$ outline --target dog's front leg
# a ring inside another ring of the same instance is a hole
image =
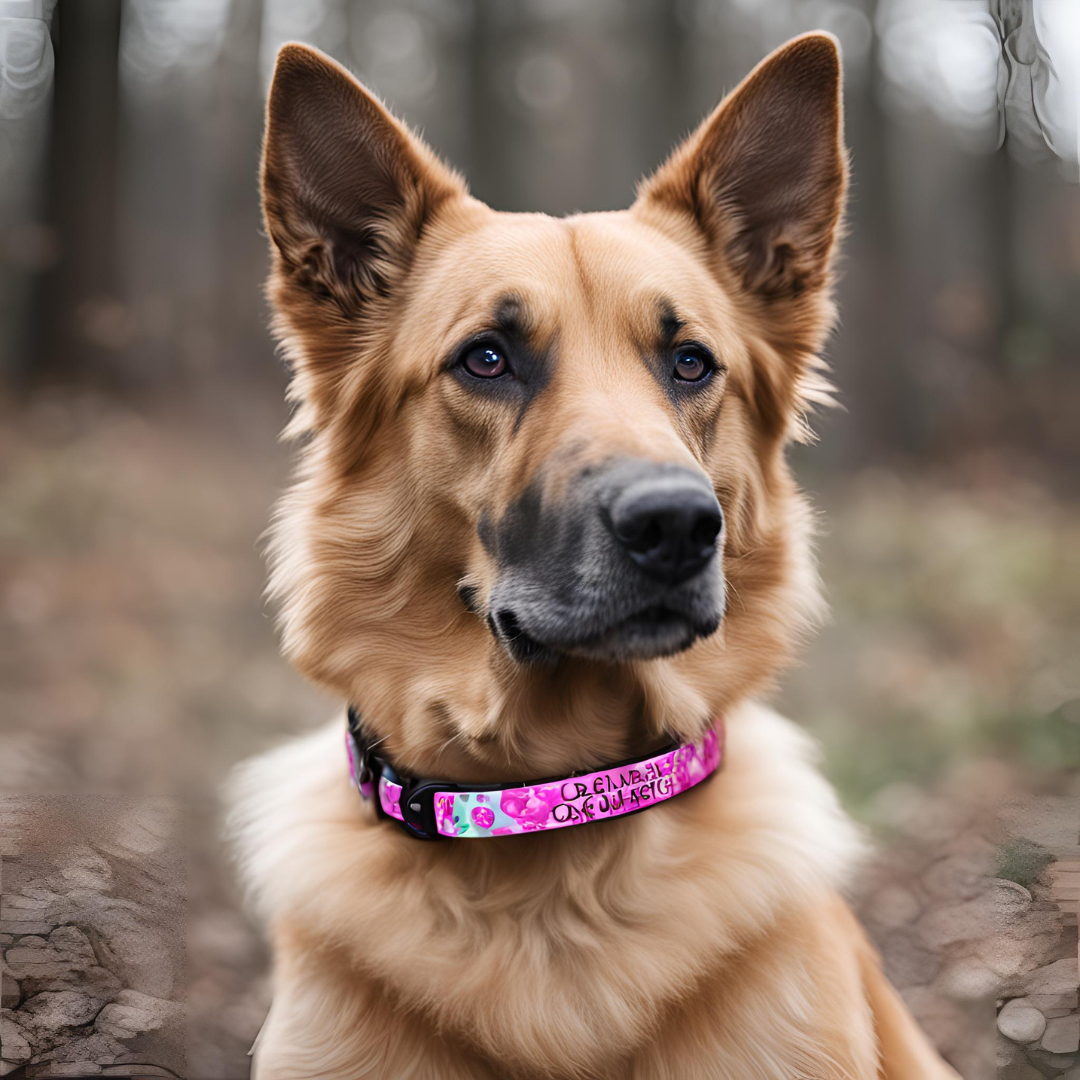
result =
[[[380,986],[352,968],[341,954],[316,947],[315,943],[289,926],[280,926],[274,931],[275,959],[273,1005],[253,1050],[252,1080],[458,1080],[497,1080],[496,1074],[470,1052],[437,1035],[423,1019],[402,1008]]]

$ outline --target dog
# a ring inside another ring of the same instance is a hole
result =
[[[342,67],[302,44],[280,50],[269,97],[261,179],[275,332],[291,370],[289,436],[300,444],[298,473],[272,524],[270,594],[280,606],[283,650],[300,672],[340,697],[349,717],[239,768],[231,825],[245,882],[273,944],[273,1004],[253,1054],[256,1080],[375,1078],[941,1080],[958,1075],[937,1055],[889,983],[841,893],[861,853],[861,837],[816,769],[812,741],[757,700],[823,612],[811,550],[812,515],[785,462],[788,444],[807,437],[806,414],[831,396],[819,354],[834,318],[830,287],[847,183],[837,45],[828,34],[799,36],[764,60],[640,188],[629,210],[566,217],[496,212],[469,195],[465,183]]]

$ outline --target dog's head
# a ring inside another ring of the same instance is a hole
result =
[[[282,602],[285,649],[302,670],[357,704],[406,764],[477,778],[488,768],[505,775],[508,757],[537,770],[582,765],[582,756],[616,756],[662,730],[685,736],[772,675],[819,604],[808,552],[807,514],[783,458],[809,404],[827,393],[816,357],[831,323],[830,265],[845,188],[837,48],[828,36],[807,34],[767,58],[642,187],[630,210],[565,218],[496,212],[469,196],[463,182],[340,67],[307,47],[286,45],[279,57],[269,103],[263,177],[264,209],[275,261],[269,286],[279,336],[293,372],[294,435],[304,437],[300,477],[282,503],[275,528],[273,589]]]

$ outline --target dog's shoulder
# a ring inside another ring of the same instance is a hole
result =
[[[751,700],[726,716],[724,758],[720,772],[695,795],[672,801],[670,811],[680,835],[670,843],[695,865],[688,888],[705,896],[729,896],[725,911],[726,931],[745,942],[766,931],[791,907],[791,897],[826,897],[845,890],[868,849],[863,832],[842,809],[835,790],[819,770],[819,744],[804,730],[772,709]]]
[[[343,717],[301,737],[294,738],[235,767],[222,792],[227,809],[226,834],[240,869],[242,883],[256,912],[269,921],[303,894],[297,887],[297,872],[308,863],[318,838],[326,829],[359,830],[359,797],[349,781]]]

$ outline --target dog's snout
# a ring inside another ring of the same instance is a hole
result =
[[[714,556],[723,522],[722,511],[710,483],[689,470],[679,469],[676,474],[665,468],[654,475],[642,476],[632,481],[618,494],[611,508],[610,517],[614,534],[635,564],[650,577],[671,585],[680,584],[702,571]]]

